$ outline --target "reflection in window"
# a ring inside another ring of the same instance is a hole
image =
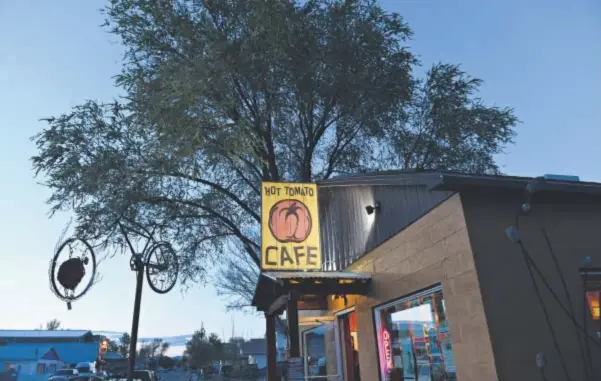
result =
[[[382,381],[456,381],[457,379],[443,297],[439,286],[431,290],[390,303],[374,310],[378,341],[378,348],[380,363],[380,375]]]
[[[307,365],[307,371],[310,376],[322,376],[327,375],[327,365],[325,349],[325,327],[321,326],[313,329],[305,333],[305,350]]]

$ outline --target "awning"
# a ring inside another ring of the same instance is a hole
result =
[[[252,303],[259,311],[274,313],[282,306],[290,293],[295,293],[301,296],[306,295],[365,295],[369,292],[372,278],[371,274],[348,271],[272,271],[261,273],[255,292]]]

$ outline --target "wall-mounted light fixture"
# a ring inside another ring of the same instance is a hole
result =
[[[583,281],[586,300],[593,320],[597,321],[601,321],[601,308],[600,304],[601,292],[601,268],[595,267],[583,267],[579,270]]]
[[[368,215],[371,215],[380,211],[381,207],[380,202],[376,201],[374,205],[373,206],[371,205],[366,206],[365,209]]]

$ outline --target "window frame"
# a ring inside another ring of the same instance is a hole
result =
[[[36,365],[36,374],[46,374],[47,372],[47,368],[46,363],[38,362]]]
[[[445,300],[441,282],[433,285],[405,295],[376,305],[372,307],[372,317],[373,333],[376,346],[377,360],[378,380],[383,381],[380,357],[380,347],[378,327],[382,322],[378,323],[377,319],[379,319],[379,314],[381,310],[389,308],[398,304],[404,303],[410,300],[434,294],[439,291],[442,295],[443,304]]]

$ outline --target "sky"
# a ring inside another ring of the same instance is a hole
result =
[[[50,193],[34,179],[29,159],[36,151],[29,138],[45,126],[38,118],[60,114],[87,99],[108,101],[120,93],[113,85],[112,76],[119,72],[122,49],[116,37],[99,28],[103,20],[99,10],[105,2],[98,0],[59,0],[51,2],[32,0],[0,0],[0,173],[1,177],[0,200],[0,282],[0,329],[33,329],[53,318],[61,320],[65,328],[119,331],[130,331],[134,296],[135,274],[129,270],[128,257],[120,256],[103,263],[100,270],[104,279],[69,310],[49,290],[47,274],[52,251],[69,217],[66,213],[49,220],[45,201]],[[423,62],[423,70],[437,61],[461,64],[467,73],[484,80],[480,95],[489,104],[513,107],[522,122],[514,145],[498,158],[504,172],[513,175],[535,176],[547,173],[578,175],[584,180],[601,181],[601,20],[601,2],[594,0],[499,0],[495,1],[423,0],[389,0],[381,2],[386,10],[399,12],[416,33],[409,47]],[[172,336],[191,333],[203,324],[207,330],[229,338],[234,322],[237,335],[260,337],[264,334],[264,320],[241,313],[226,314],[224,304],[211,286],[197,286],[185,293],[174,291],[166,295],[155,294],[145,284],[139,331],[142,337]]]

